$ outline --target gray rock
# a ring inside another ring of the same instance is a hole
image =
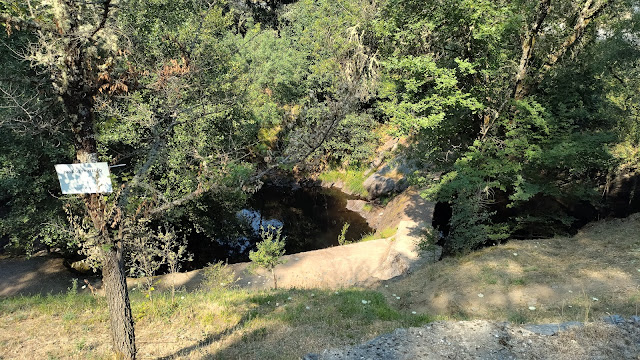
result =
[[[629,319],[629,320],[631,323],[640,324],[640,316],[634,315],[636,316],[631,316]]]
[[[409,187],[409,183],[407,179],[403,178],[399,180],[396,183],[394,191],[399,193],[405,190]]]
[[[536,334],[543,335],[552,336],[556,334],[561,331],[565,331],[573,327],[579,327],[584,325],[579,322],[574,321],[570,322],[567,322],[559,324],[546,324],[538,325],[532,324],[524,326],[524,328]]]
[[[396,191],[396,180],[386,177],[380,175],[376,173],[367,178],[363,183],[363,185],[368,192],[370,199],[375,199],[393,192]]]
[[[381,157],[379,157],[375,159],[371,162],[371,168],[376,169],[381,165],[384,159]]]
[[[614,325],[619,325],[625,323],[625,319],[622,316],[618,315],[608,315],[610,316],[605,316],[603,319],[604,322],[607,323]]]
[[[354,200],[349,199],[347,202],[346,209],[356,212],[362,212],[365,205],[369,203],[368,202],[364,200]]]

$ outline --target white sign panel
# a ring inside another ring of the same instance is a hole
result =
[[[55,167],[63,194],[76,194],[99,193],[112,193],[112,187],[108,165],[105,161],[101,163],[58,164]]]

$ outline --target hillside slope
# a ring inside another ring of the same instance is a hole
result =
[[[437,316],[444,319],[483,319],[506,320],[518,323],[539,322],[585,321],[597,319],[609,314],[637,315],[640,307],[640,213],[627,218],[599,221],[586,226],[575,237],[560,237],[549,239],[513,241],[455,258],[447,258],[437,263],[428,265],[403,278],[388,282],[379,288],[389,299],[400,307]]]

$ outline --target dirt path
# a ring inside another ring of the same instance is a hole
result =
[[[54,293],[58,293],[65,292],[72,285],[72,279],[81,277],[81,275],[73,273],[64,266],[62,258],[48,255],[43,253],[29,259],[19,258],[0,258],[0,297],[14,296],[19,294],[26,295]],[[91,281],[95,281],[95,277],[87,276]]]

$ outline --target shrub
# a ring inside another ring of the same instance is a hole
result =
[[[285,252],[284,246],[286,237],[281,237],[282,227],[276,229],[274,226],[269,225],[266,231],[262,226],[260,233],[262,241],[257,244],[257,251],[250,251],[249,256],[250,260],[254,263],[254,266],[258,266],[269,270],[272,274],[274,282],[274,288],[277,289],[277,280],[274,269],[277,265],[284,262],[281,258]]]
[[[346,240],[346,233],[350,225],[348,222],[345,222],[343,226],[340,234],[338,237],[338,241],[339,245],[344,245],[352,243],[351,241]]]
[[[216,290],[232,288],[237,280],[235,272],[226,264],[222,262],[211,264],[203,269],[203,280],[201,286],[203,289],[210,290]]]

